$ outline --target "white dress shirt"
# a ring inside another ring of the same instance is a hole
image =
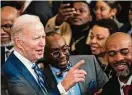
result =
[[[26,0],[24,4],[24,9],[23,7],[22,14],[24,12],[33,0],[27,0],[29,1]]]
[[[28,70],[33,76],[38,83],[37,77],[33,69],[32,68],[33,63],[32,63],[18,52],[14,50],[14,54],[25,66]],[[67,94],[64,88],[61,83],[61,81],[57,86],[58,89],[61,94],[62,95],[67,95]]]
[[[124,83],[119,80],[119,77],[118,80],[120,85],[120,89],[121,95],[124,95],[124,92],[122,87],[126,85],[131,85],[132,81],[132,75],[131,75],[128,81],[126,82],[128,83]]]
[[[18,52],[14,50],[14,54],[24,65],[32,75],[38,83],[37,78],[37,77],[33,69],[32,68],[33,63],[32,63],[27,59],[19,53]]]

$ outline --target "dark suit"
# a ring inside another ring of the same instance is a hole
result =
[[[103,88],[103,90],[101,95],[121,95],[120,90],[120,85],[117,77],[112,77],[112,80],[111,78],[107,84],[106,82],[106,84]],[[132,95],[132,82],[131,84],[131,89],[129,91],[129,95]]]
[[[45,26],[46,22],[47,24],[48,19],[52,17],[52,11],[48,3],[48,1],[32,1],[23,13],[24,14],[28,14],[35,15],[39,16],[40,19],[44,26]]]
[[[5,47],[1,47],[1,67],[5,62]]]
[[[99,89],[103,87],[104,85],[108,80],[106,76],[100,67],[96,60],[94,56],[90,55],[83,55],[79,56],[80,55],[76,56],[70,56],[70,60],[69,60],[72,65],[76,65],[74,64],[78,62],[81,60],[85,60],[85,64],[82,66],[82,70],[83,68],[87,73],[85,82],[80,82],[79,84],[80,90],[82,95],[92,95],[88,93],[92,92],[91,91],[91,88],[89,88],[89,83],[90,85],[91,80],[95,80],[96,81],[95,86],[98,90]],[[46,73],[45,73],[47,80],[48,83],[51,89],[55,87],[56,87],[57,83],[57,82],[52,72],[51,71],[51,70],[48,65],[44,67],[46,68],[44,69]]]
[[[3,66],[2,68],[2,72],[7,76],[8,80],[9,93],[12,95],[44,95],[40,89],[40,87],[34,78],[28,70],[20,60],[12,53],[9,57],[6,62]],[[56,86],[51,92],[46,94],[47,95],[60,95],[58,90]]]

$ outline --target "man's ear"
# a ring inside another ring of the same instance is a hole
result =
[[[23,43],[21,39],[17,37],[15,37],[15,41],[14,39],[16,45],[19,49],[23,49]]]

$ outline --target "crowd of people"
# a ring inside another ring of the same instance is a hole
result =
[[[132,95],[132,2],[129,0],[128,12],[127,16],[129,20],[124,23],[119,21],[118,18],[119,14],[121,15],[122,7],[118,1],[108,1],[100,0],[88,2],[89,1],[79,1],[75,0],[69,1],[34,1],[2,1],[1,14],[1,94],[4,95]],[[53,12],[54,4],[58,4],[56,11],[57,12]]]

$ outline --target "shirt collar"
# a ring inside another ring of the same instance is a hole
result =
[[[122,87],[125,85],[131,85],[132,81],[132,75],[131,75],[127,82],[128,83],[124,83],[119,80],[119,76],[118,79],[119,82],[121,88]]]
[[[14,55],[28,68],[26,69],[31,69],[33,64],[32,62],[31,62],[23,56],[18,52],[15,50],[14,51]]]
[[[28,6],[30,5],[33,0],[26,0],[24,4],[23,12],[24,11],[25,11]]]

